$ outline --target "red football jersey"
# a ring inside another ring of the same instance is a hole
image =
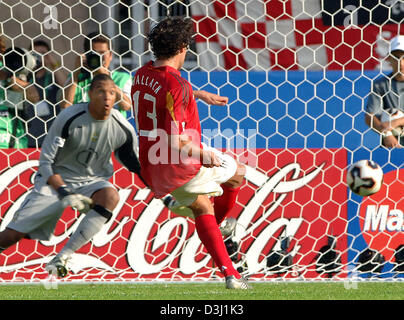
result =
[[[153,62],[149,62],[138,70],[134,76],[131,95],[133,108],[139,137],[139,159],[141,166],[141,175],[150,188],[154,191],[156,197],[162,197],[188,182],[197,174],[201,166],[200,162],[193,160],[170,149],[167,140],[171,135],[185,134],[191,137],[193,143],[201,147],[201,127],[196,103],[191,85],[186,79],[182,78],[179,71],[169,66],[159,67],[154,67]]]

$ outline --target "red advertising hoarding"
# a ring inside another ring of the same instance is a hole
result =
[[[293,268],[286,272],[286,277],[318,278],[323,276],[316,271],[315,260],[320,248],[327,243],[327,236],[336,236],[338,250],[341,254],[341,264],[347,264],[347,191],[344,179],[347,158],[346,149],[262,149],[255,151],[257,166],[247,167],[246,182],[242,188],[235,208],[231,215],[237,218],[237,225],[233,240],[239,244],[239,258],[253,278],[270,278],[278,276],[266,269],[267,258],[272,250],[278,250],[282,237],[290,237],[291,241],[288,250],[293,257]],[[209,279],[220,275],[200,242],[195,230],[193,220],[173,214],[164,207],[162,201],[153,197],[153,193],[142,184],[138,178],[114,161],[115,173],[111,180],[118,189],[121,198],[113,217],[93,240],[74,255],[70,265],[71,273],[65,280],[108,281]],[[67,208],[56,227],[54,237],[48,241],[37,241],[25,239],[4,251],[0,256],[0,281],[34,281],[46,278],[45,265],[63,246],[81,219],[79,214]],[[1,163],[0,174],[1,223],[0,228],[4,229],[32,187],[33,176],[37,169],[39,152],[33,149],[2,150],[0,154]],[[343,269],[338,276],[345,277]]]

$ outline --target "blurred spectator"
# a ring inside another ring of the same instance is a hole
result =
[[[35,148],[41,147],[43,140],[47,133],[53,121],[60,110],[57,99],[57,93],[64,85],[67,79],[67,75],[60,66],[60,65],[52,54],[48,43],[42,40],[36,40],[33,44],[32,52],[36,59],[36,67],[34,71],[28,79],[29,82],[33,83],[38,94],[39,98],[39,102],[35,104],[27,102],[24,108],[23,118],[27,123],[28,143],[28,147]]]
[[[84,43],[84,49],[85,53],[77,58],[74,72],[73,73],[73,81],[69,78],[60,107],[63,109],[73,104],[84,102],[88,102],[88,93],[91,80],[95,75],[103,73],[111,76],[116,85],[117,103],[115,106],[127,118],[127,111],[131,110],[131,78],[130,73],[118,71],[110,71],[109,69],[113,56],[110,45],[110,40],[105,36],[98,33],[91,33],[86,36]]]
[[[25,126],[20,117],[20,113],[24,105],[24,101],[28,100],[34,103],[39,102],[39,96],[33,85],[27,82],[27,75],[32,72],[35,65],[35,58],[25,49],[14,47],[6,50],[2,52],[3,60],[3,64],[0,71],[0,148],[27,148],[27,137],[25,133]],[[4,50],[4,38],[0,47]]]
[[[0,56],[1,54],[0,59],[0,67],[3,67],[3,55],[6,49],[6,42],[4,37],[2,36],[0,36]]]
[[[382,144],[388,148],[400,147],[404,146],[404,137],[401,132],[404,125],[404,35],[399,35],[392,39],[390,45],[390,53],[387,59],[392,68],[392,72],[388,75],[383,75],[373,83],[372,90],[369,96],[368,102],[365,108],[365,121],[368,126],[380,134]]]

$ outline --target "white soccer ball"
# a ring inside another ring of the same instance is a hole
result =
[[[381,122],[385,122],[392,121],[399,118],[404,117],[404,113],[398,109],[392,108],[388,110],[383,110],[381,117]],[[402,126],[398,126],[400,127],[397,127],[391,131],[394,136],[400,136],[404,135],[404,129]]]
[[[352,192],[361,196],[368,196],[374,194],[379,191],[382,185],[383,181],[383,172],[380,166],[375,162],[371,160],[361,160],[349,166],[347,173],[347,183]]]

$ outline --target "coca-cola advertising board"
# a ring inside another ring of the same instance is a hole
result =
[[[348,261],[347,231],[348,227],[347,204],[347,189],[344,178],[347,161],[347,151],[342,149],[258,149],[253,151],[256,157],[255,166],[247,166],[246,180],[240,192],[236,205],[231,214],[238,222],[233,239],[239,246],[237,264],[250,275],[257,278],[272,278],[280,276],[307,279],[330,276],[317,270],[316,263],[319,251],[328,242],[328,236],[335,237],[342,265],[346,265]],[[93,280],[116,281],[161,279],[161,280],[210,279],[220,275],[217,269],[201,244],[195,229],[193,220],[173,214],[166,209],[161,200],[154,198],[153,193],[143,185],[137,177],[122,167],[114,159],[115,173],[111,180],[119,191],[120,200],[113,217],[93,240],[78,251],[70,263],[71,273],[65,280]],[[32,281],[44,279],[47,275],[44,269],[45,263],[61,249],[82,218],[79,214],[67,208],[56,227],[54,235],[49,241],[23,240],[4,251],[0,258],[0,281]],[[32,187],[32,181],[38,165],[39,151],[34,149],[3,150],[0,154],[2,168],[0,169],[1,229],[5,228]],[[271,252],[279,250],[281,240],[290,237],[290,243],[287,249],[294,262],[288,269],[273,272],[268,271],[267,259]],[[338,277],[346,277],[345,271],[341,269],[338,273]]]

